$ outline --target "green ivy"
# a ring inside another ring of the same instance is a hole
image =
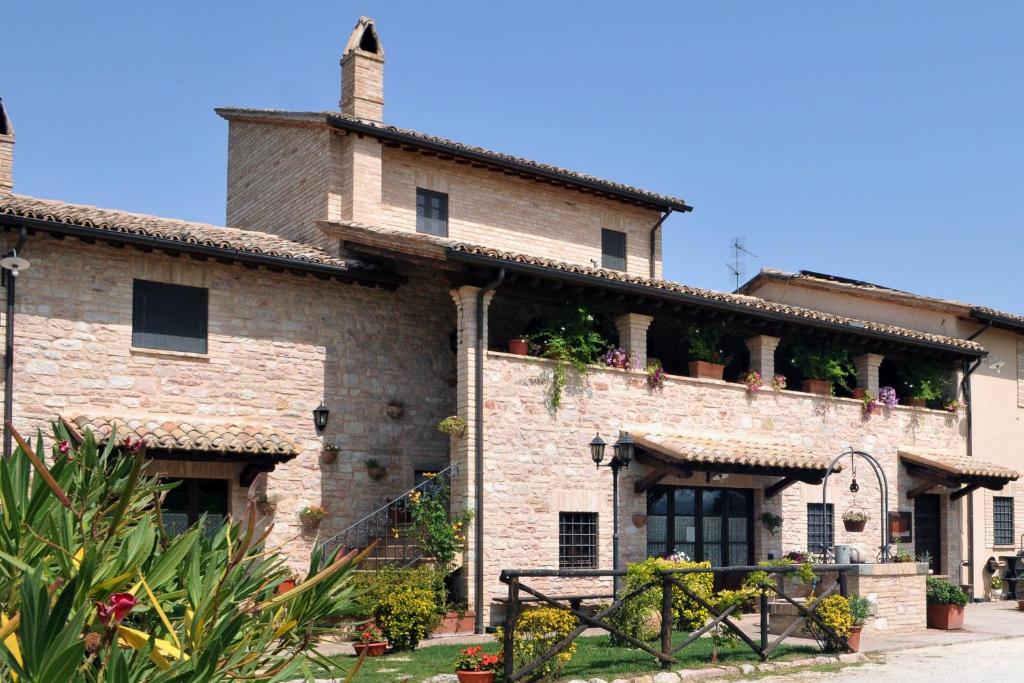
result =
[[[599,356],[610,344],[599,332],[596,318],[587,307],[578,306],[563,315],[554,323],[548,325],[532,336],[532,340],[542,345],[542,356],[555,361],[552,384],[551,404],[554,409],[560,408],[563,389],[567,382],[567,372],[573,368],[580,376],[585,375],[588,365],[596,362]]]

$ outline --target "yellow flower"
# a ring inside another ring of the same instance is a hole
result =
[[[400,531],[397,527],[393,527],[391,531],[394,538],[396,539],[400,538]]]

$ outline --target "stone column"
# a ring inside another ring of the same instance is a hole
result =
[[[775,351],[780,342],[780,338],[766,335],[759,335],[747,338],[745,342],[750,352],[750,364],[749,369],[760,373],[765,384],[770,385],[775,374]]]
[[[653,320],[653,316],[635,313],[626,313],[615,318],[615,322],[619,335],[619,345],[625,349],[631,360],[635,357],[638,370],[645,370],[647,363],[647,332],[650,325]]]
[[[857,377],[857,388],[861,388],[865,389],[873,395],[871,396],[877,396],[879,385],[879,369],[884,356],[878,354],[866,353],[854,357],[854,361]]]
[[[452,511],[460,511],[467,508],[476,508],[475,492],[476,406],[476,362],[478,333],[485,341],[484,347],[486,352],[487,326],[487,310],[494,295],[493,291],[486,294],[483,303],[484,309],[483,328],[477,331],[477,314],[479,286],[463,286],[449,290],[457,308],[457,370],[456,413],[466,421],[466,430],[463,436],[453,438],[449,461],[458,467],[458,473],[451,490]],[[463,573],[468,601],[473,604],[475,585],[475,555],[476,549],[475,534],[476,516],[466,530],[466,561]]]

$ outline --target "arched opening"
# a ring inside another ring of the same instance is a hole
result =
[[[361,36],[359,43],[359,49],[375,54],[378,54],[379,50],[379,43],[373,25],[368,25]]]

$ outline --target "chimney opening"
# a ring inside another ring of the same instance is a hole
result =
[[[359,49],[377,55],[379,50],[378,41],[373,25],[368,25],[361,36],[359,44]]]

